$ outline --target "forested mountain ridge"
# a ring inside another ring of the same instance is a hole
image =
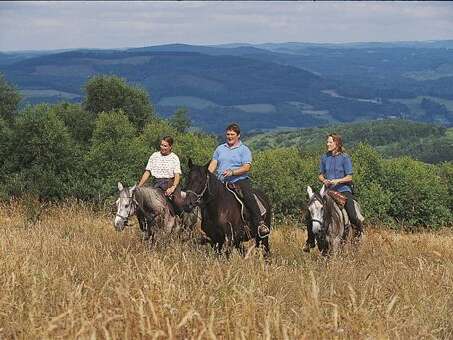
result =
[[[244,131],[259,131],[277,128],[317,126],[345,122],[391,118],[403,118],[452,126],[453,122],[453,53],[450,41],[420,42],[344,44],[307,44],[299,43],[251,45],[237,44],[222,46],[198,46],[177,44],[113,50],[78,50],[56,53],[48,51],[20,53],[0,53],[0,72],[4,73],[8,81],[16,85],[25,97],[23,103],[57,102],[61,101],[80,102],[83,97],[83,84],[94,74],[115,74],[145,88],[149,93],[159,115],[169,117],[178,107],[185,106],[195,125],[204,130],[219,133],[227,123],[234,120],[242,123]]]

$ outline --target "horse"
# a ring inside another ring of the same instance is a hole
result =
[[[336,202],[327,193],[327,191],[323,185],[320,193],[313,192],[312,188],[308,185],[307,190],[309,198],[307,206],[310,213],[313,235],[314,233],[318,248],[324,256],[334,254],[348,237],[350,224],[349,218],[344,208],[340,208]],[[362,221],[364,220],[359,204],[355,201],[354,202],[358,218]]]
[[[192,229],[199,218],[196,214],[189,216],[184,213],[181,219],[176,215],[172,206],[161,189],[147,186],[143,187],[134,186],[130,188],[124,186],[120,181],[118,184],[119,196],[116,202],[117,210],[114,220],[114,226],[117,231],[122,231],[128,223],[130,217],[136,215],[139,222],[139,226],[144,235],[145,240],[151,239],[153,243],[155,240],[155,236],[158,231],[166,235],[178,232],[182,229]],[[183,195],[178,191],[176,199],[179,203],[182,199]]]
[[[243,255],[245,254],[242,242],[254,239],[256,248],[260,248],[261,244],[264,248],[266,258],[270,253],[269,241],[268,236],[261,238],[256,228],[249,228],[250,222],[248,211],[244,213],[243,205],[236,199],[235,194],[230,191],[217,177],[208,170],[209,163],[204,166],[195,165],[189,158],[189,168],[188,181],[185,189],[186,195],[184,209],[190,211],[199,205],[202,217],[201,228],[208,238],[209,242],[214,249],[220,254],[224,243],[227,249],[225,255],[229,255],[233,246]],[[255,189],[254,193],[259,199],[260,203],[265,210],[264,221],[270,229],[271,223],[272,214],[270,202],[264,193]]]

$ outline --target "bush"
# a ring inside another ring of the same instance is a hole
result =
[[[421,162],[413,160],[407,157],[400,158],[383,161],[384,169],[385,172],[381,186],[386,188],[390,194],[391,200],[389,215],[401,224],[437,227],[453,222],[447,205],[449,200],[447,186],[443,183],[434,166],[425,164]]]
[[[70,133],[72,137],[81,147],[85,148],[89,146],[90,141],[94,129],[96,116],[92,113],[84,110],[79,104],[61,103],[56,105],[52,106],[51,110],[62,120]]]
[[[85,166],[89,175],[90,183],[91,198],[96,198],[102,200],[113,195],[117,190],[117,182],[120,181],[126,184],[131,185],[137,182],[142,172],[146,149],[143,143],[137,136],[137,132],[134,126],[130,123],[126,115],[122,110],[102,113],[97,118],[93,135],[91,147],[85,159]]]
[[[306,206],[307,200],[307,196],[306,189],[307,185],[318,188],[317,178],[318,168],[318,157],[308,154],[302,154],[295,148],[281,148],[279,149],[272,149],[259,152],[254,155],[254,160],[252,164],[252,173],[254,184],[265,192],[269,197],[273,206],[274,213],[278,214],[293,215],[298,215],[301,208]]]
[[[64,124],[47,105],[37,105],[20,112],[13,125],[10,148],[11,153],[5,162],[6,180],[6,191],[11,195],[19,195],[25,192],[29,192],[37,195],[42,199],[54,199],[61,198],[70,192],[70,176],[79,161],[74,142]]]

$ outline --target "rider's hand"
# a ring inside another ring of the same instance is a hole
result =
[[[327,187],[331,186],[333,183],[332,181],[325,179],[323,182],[323,184]]]
[[[234,176],[233,175],[233,170],[231,169],[227,169],[223,172],[223,176],[226,177]]]
[[[165,192],[165,196],[169,196],[174,192],[176,188],[175,186],[172,186],[168,188]]]

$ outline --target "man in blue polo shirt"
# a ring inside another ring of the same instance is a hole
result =
[[[260,210],[253,194],[249,176],[249,172],[251,168],[252,156],[250,149],[240,141],[240,128],[238,124],[232,122],[226,129],[226,143],[219,145],[214,152],[213,157],[209,165],[208,169],[211,173],[215,172],[217,177],[224,183],[234,183],[239,186],[244,196],[244,202],[251,214],[253,226],[257,228],[258,234],[262,237],[267,236],[270,232],[269,227],[265,225],[264,221],[261,216]]]

